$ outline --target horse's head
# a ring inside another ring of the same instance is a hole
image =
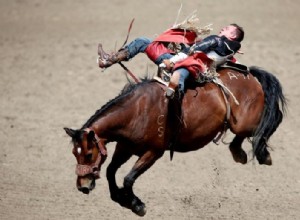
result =
[[[95,188],[95,180],[100,178],[100,169],[105,160],[107,155],[106,150],[104,144],[104,140],[100,139],[94,131],[90,129],[75,130],[68,128],[64,128],[67,134],[72,138],[73,146],[73,153],[77,161],[76,169],[75,172],[77,176],[77,189],[83,193],[87,194]]]

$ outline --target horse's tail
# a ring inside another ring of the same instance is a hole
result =
[[[283,116],[286,112],[287,104],[287,100],[283,93],[281,85],[279,81],[275,76],[268,72],[260,68],[256,67],[250,67],[250,73],[255,77],[256,77],[261,84],[264,92],[264,110],[259,124],[257,128],[254,133],[252,142],[254,154],[259,162],[260,164],[264,164],[270,154],[267,150],[267,142],[272,134],[274,133],[282,121]]]

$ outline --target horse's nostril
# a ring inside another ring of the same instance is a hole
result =
[[[78,188],[78,190],[85,194],[89,194],[90,190],[86,187],[80,187],[82,188]]]

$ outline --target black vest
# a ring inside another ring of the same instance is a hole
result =
[[[223,56],[227,56],[235,53],[239,50],[241,46],[240,42],[228,40],[225,36],[220,37],[216,35],[212,35],[205,38],[201,41],[196,43],[196,44],[193,49],[195,51],[201,51],[205,53],[207,53],[211,51],[215,51],[218,55]]]

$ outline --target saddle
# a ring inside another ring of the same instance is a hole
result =
[[[227,62],[217,67],[216,71],[227,68],[228,69],[230,69],[238,71],[244,74],[244,75],[248,75],[249,74],[249,70],[248,66],[242,64],[236,63],[229,61],[227,61]],[[156,75],[152,78],[155,80],[164,85],[168,86],[172,73],[167,71],[163,68],[159,68]],[[201,82],[209,81],[210,80],[205,80]]]
[[[217,72],[220,69],[222,69],[226,68],[238,71],[246,75],[249,74],[249,68],[245,65],[237,63],[231,62],[232,61],[227,61],[227,62],[217,67]]]

